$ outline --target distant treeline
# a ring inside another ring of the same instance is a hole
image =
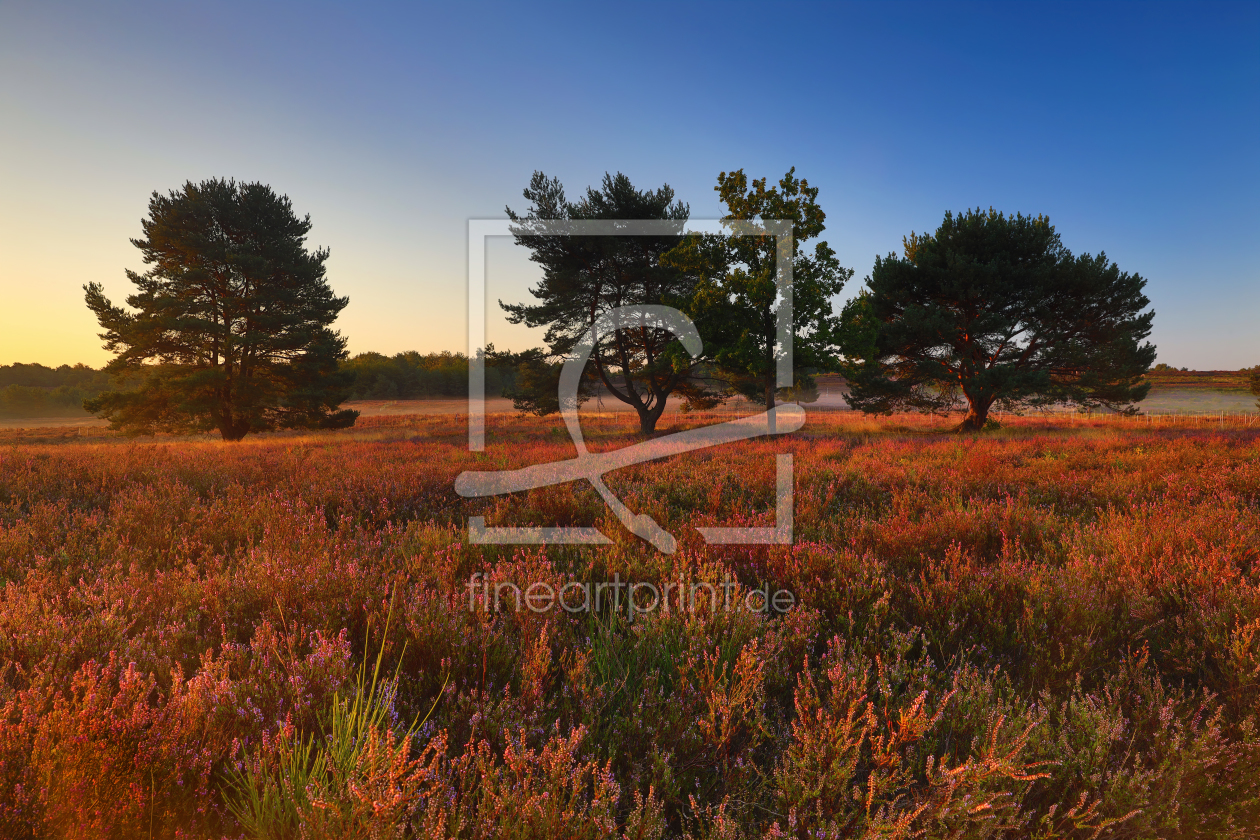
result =
[[[412,351],[389,356],[374,352],[360,353],[343,365],[355,374],[349,399],[354,400],[392,400],[440,397],[466,398],[468,393],[468,358],[462,354],[446,352],[423,354]],[[115,387],[107,373],[82,364],[52,368],[44,365],[17,363],[0,367],[0,417],[18,418],[79,415],[83,400]],[[514,380],[514,354],[496,354],[494,361],[486,365],[486,396],[498,397],[511,387]]]
[[[466,398],[468,394],[469,360],[464,354],[447,352],[423,354],[411,350],[390,357],[374,352],[359,353],[343,366],[355,373],[350,400],[386,400],[419,399],[437,397]],[[513,358],[487,363],[485,395],[489,397],[500,396],[511,388],[515,378]],[[509,356],[513,354],[495,354],[494,358]]]
[[[38,364],[17,363],[0,367],[0,417],[72,416],[83,413],[82,401],[110,388],[111,382],[108,374],[82,364],[61,366],[53,368]]]

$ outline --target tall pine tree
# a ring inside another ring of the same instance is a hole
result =
[[[150,270],[126,274],[140,290],[126,299],[131,310],[112,305],[97,282],[85,285],[86,301],[101,325],[106,349],[118,353],[104,368],[119,378],[137,380],[135,389],[106,392],[83,403],[85,408],[110,420],[112,428],[135,432],[217,430],[225,440],[239,440],[249,433],[280,428],[339,428],[353,425],[358,412],[337,409],[348,393],[351,374],[339,370],[347,341],[330,327],[349,299],[335,297],[324,276],[328,249],[309,251],[304,243],[312,222],[296,216],[289,200],[264,184],[212,179],[151,197],[141,239],[132,239]]]
[[[511,322],[546,328],[545,340],[553,357],[565,356],[586,336],[599,319],[617,307],[644,305],[685,306],[694,286],[691,276],[661,261],[661,256],[679,243],[690,210],[686,204],[674,200],[674,192],[667,184],[656,190],[637,190],[624,174],[605,175],[600,189],[588,188],[580,201],[568,201],[561,182],[536,171],[523,196],[532,203],[523,215],[507,209],[516,241],[531,251],[531,260],[543,267],[543,281],[530,290],[536,303],[501,304]],[[710,407],[717,399],[700,376],[701,359],[692,359],[669,330],[650,327],[617,330],[596,342],[587,367],[588,380],[636,411],[643,434],[652,433],[672,394],[685,397],[689,406]],[[558,408],[554,393],[548,393],[559,374],[537,359],[519,382],[514,396],[518,405],[540,414]],[[605,221],[611,224],[626,220],[664,221],[671,230],[666,235],[555,235],[552,223],[568,221]]]
[[[962,399],[968,408],[959,430],[982,430],[994,404],[1013,409],[1060,404],[1108,408],[1130,414],[1150,388],[1142,379],[1157,355],[1154,345],[1145,342],[1155,313],[1145,311],[1144,278],[1121,271],[1105,254],[1072,256],[1046,217],[1008,216],[978,209],[957,215],[947,212],[937,232],[906,237],[903,257],[877,258],[865,290],[847,306],[843,315],[850,405],[871,414],[903,409],[945,412]]]

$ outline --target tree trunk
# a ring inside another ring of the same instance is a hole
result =
[[[637,412],[639,417],[641,434],[646,435],[654,433],[656,424],[659,416],[645,408],[636,406]]]
[[[651,408],[641,405],[634,405],[638,414],[640,423],[641,433],[645,435],[651,434],[655,432],[656,425],[666,406],[667,398],[662,397],[657,405]]]
[[[235,418],[230,408],[224,408],[219,419],[218,425],[221,436],[224,440],[234,442],[243,439],[249,431],[249,425],[247,421]]]
[[[223,439],[231,442],[240,441],[245,437],[249,430],[248,424],[243,422],[235,424],[225,424],[220,427],[220,432]]]
[[[987,421],[987,416],[993,401],[993,397],[974,397],[968,396],[968,411],[961,424],[955,430],[959,432],[982,431]]]

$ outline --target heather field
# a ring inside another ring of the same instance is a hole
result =
[[[34,837],[886,838],[909,837],[1215,838],[1260,836],[1260,425],[1251,418],[1002,418],[1003,429],[979,435],[942,434],[939,419],[814,412],[802,431],[611,472],[606,483],[637,513],[648,513],[680,540],[676,554],[662,555],[624,530],[591,487],[571,484],[498,499],[462,500],[452,488],[461,470],[516,467],[573,456],[560,421],[491,416],[486,454],[469,454],[463,417],[372,416],[346,432],[253,436],[238,444],[183,438],[129,439],[90,429],[0,434],[0,837]],[[471,577],[494,584],[623,581],[692,586],[737,581],[731,601],[644,612],[484,609]],[[795,456],[795,545],[707,547],[695,526],[772,524],[775,452]],[[468,546],[467,517],[484,515],[488,525],[596,525],[613,546]],[[594,450],[634,442],[629,415],[594,417],[584,427]],[[796,605],[782,614],[745,610],[748,590],[790,590]],[[706,419],[668,418],[662,432]]]

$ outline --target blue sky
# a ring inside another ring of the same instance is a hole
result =
[[[465,225],[468,218],[501,218],[537,168],[560,177],[574,195],[609,171],[624,171],[640,187],[671,184],[699,219],[722,214],[712,188],[719,171],[736,169],[777,179],[791,166],[818,188],[829,221],[825,237],[856,274],[844,296],[855,293],[877,254],[899,251],[904,234],[936,228],[945,211],[977,206],[1049,215],[1070,250],[1106,253],[1124,269],[1148,278],[1160,361],[1193,368],[1237,368],[1260,360],[1260,4],[1058,3],[547,4],[69,3],[0,2],[0,341],[0,363],[106,361],[79,287],[96,279],[118,300],[131,291],[122,270],[142,266],[127,238],[139,235],[150,192],[213,176],[269,182],[313,218],[312,244],[331,247],[330,283],[352,301],[339,322],[354,352],[465,348]],[[490,298],[524,299],[530,265],[505,242],[490,249]],[[487,332],[499,347],[538,344],[538,337],[490,312]]]

